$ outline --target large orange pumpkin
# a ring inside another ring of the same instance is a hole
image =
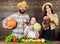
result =
[[[6,21],[6,26],[14,28],[15,26],[16,28],[16,20],[12,19],[10,19]]]

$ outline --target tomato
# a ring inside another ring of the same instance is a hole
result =
[[[13,42],[16,42],[17,38],[13,38]]]

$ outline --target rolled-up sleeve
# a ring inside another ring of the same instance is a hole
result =
[[[5,26],[7,20],[11,18],[12,17],[8,17],[4,19],[3,18],[2,25],[5,29],[6,28],[6,24]]]
[[[2,24],[3,28],[7,28],[5,24],[6,24],[6,21],[14,17],[16,15],[12,14],[14,15],[11,15],[6,18],[5,17],[2,21]]]

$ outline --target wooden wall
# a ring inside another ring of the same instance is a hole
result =
[[[40,24],[42,22],[43,14],[42,10],[41,9],[43,4],[47,2],[51,2],[53,5],[53,10],[57,13],[59,18],[59,23],[60,21],[60,0],[26,0],[29,6],[29,7],[26,13],[28,13],[30,17],[32,16],[36,16],[37,19]],[[2,20],[6,17],[13,14],[14,13],[18,12],[18,10],[16,6],[18,2],[23,1],[21,0],[0,0],[0,40],[4,40],[7,35],[11,34],[11,31],[13,30],[8,30],[3,28],[1,24]],[[57,29],[56,30],[56,34],[58,38],[58,32],[60,32],[59,30],[60,26],[60,22],[59,25]]]

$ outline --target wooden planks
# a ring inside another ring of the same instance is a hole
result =
[[[52,3],[54,8],[52,9],[58,14],[59,20],[60,23],[60,8],[59,10],[60,6],[60,0],[26,0],[29,6],[28,10],[25,12],[28,13],[30,17],[35,16],[36,17],[38,22],[41,23],[43,19],[43,14],[42,9],[41,9],[43,4],[47,2],[51,2]],[[0,0],[0,39],[3,40],[4,40],[5,37],[13,31],[11,30],[7,30],[2,27],[2,23],[1,25],[3,19],[8,16],[13,14],[14,13],[18,12],[18,10],[16,6],[18,2],[23,1],[21,0]],[[57,34],[59,32],[60,24],[57,32],[57,30],[56,29]]]

